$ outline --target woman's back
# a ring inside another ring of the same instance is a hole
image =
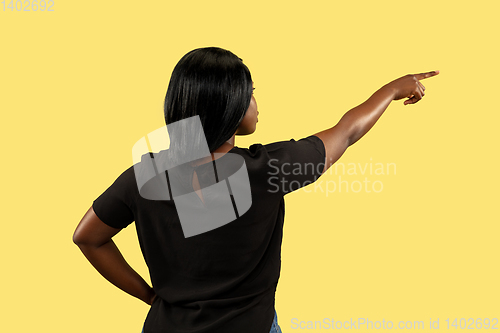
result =
[[[284,195],[315,181],[323,170],[325,159],[325,149],[321,140],[315,135],[303,139],[278,142],[265,145],[257,144],[244,148],[235,147],[214,163],[206,163],[190,169],[185,166],[162,173],[157,177],[166,178],[170,187],[177,181],[181,184],[190,184],[195,171],[206,202],[194,200],[193,207],[209,208],[211,192],[206,190],[225,182],[231,183],[232,172],[221,167],[232,156],[240,156],[248,174],[251,197],[251,206],[242,214],[233,196],[234,219],[218,227],[187,237],[174,195],[168,200],[153,200],[142,198],[135,174],[146,159],[127,169],[92,205],[96,214],[104,223],[116,228],[122,228],[135,221],[141,249],[149,269],[153,288],[158,296],[149,311],[144,328],[144,333],[163,332],[237,332],[242,333],[269,332],[275,312],[274,297],[280,273],[280,256],[284,215]],[[156,179],[152,179],[151,184],[160,184]],[[183,175],[188,175],[188,179],[177,179]],[[211,176],[215,170],[216,180]]]

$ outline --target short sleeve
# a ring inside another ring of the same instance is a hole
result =
[[[290,193],[314,182],[321,176],[325,163],[326,150],[322,140],[314,134],[297,141],[293,139],[286,141],[276,142],[262,146],[267,151],[269,168],[268,175],[268,182],[270,186],[270,190],[283,194]]]
[[[101,221],[110,226],[118,229],[125,228],[135,220],[132,207],[133,207],[132,200],[133,195],[132,191],[135,185],[134,180],[133,169],[130,168],[125,171],[114,181],[112,185],[108,188],[96,199],[94,201],[92,206],[95,213]]]

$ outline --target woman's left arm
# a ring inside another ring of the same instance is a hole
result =
[[[112,239],[121,229],[114,228],[109,226],[100,220],[95,213],[91,206],[80,222],[75,231],[73,237],[73,242],[78,246],[85,256],[101,275],[118,288],[150,305],[153,303],[156,295],[154,291],[147,283],[125,260],[121,253]]]

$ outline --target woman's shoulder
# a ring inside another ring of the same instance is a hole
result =
[[[251,157],[254,157],[262,155],[269,155],[285,153],[290,154],[299,153],[303,150],[308,150],[312,149],[321,155],[325,155],[325,148],[322,140],[317,135],[309,135],[311,136],[304,137],[298,140],[292,138],[287,140],[276,141],[264,144],[260,143],[254,143],[247,148],[235,147],[241,152]]]
[[[252,165],[258,168],[262,166],[272,167],[276,165],[288,167],[293,164],[303,164],[307,163],[320,164],[324,165],[326,153],[323,141],[315,135],[311,135],[298,140],[292,139],[272,142],[267,144],[257,143],[252,144],[247,148],[235,147],[236,149],[229,151],[242,155],[248,165]]]

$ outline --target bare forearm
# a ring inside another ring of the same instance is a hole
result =
[[[321,139],[325,147],[325,164],[323,174],[334,163],[341,157],[348,147],[356,142],[362,137],[371,129],[387,108],[392,100],[396,100],[408,98],[404,103],[404,105],[417,103],[424,95],[425,87],[421,84],[419,80],[437,75],[439,71],[416,74],[409,74],[392,81],[375,92],[368,100],[344,114],[340,121],[334,126],[330,128],[314,134]]]
[[[348,145],[352,145],[362,137],[371,129],[387,108],[394,97],[394,91],[389,86],[385,85],[374,93],[368,100],[347,112],[344,115],[339,122],[339,125],[345,128],[348,134]]]
[[[114,285],[125,292],[149,304],[154,292],[152,289],[144,280],[125,260],[114,242],[112,240],[98,247],[81,244],[77,244],[85,256],[101,275]]]
[[[368,132],[374,125],[387,108],[394,96],[393,89],[385,85],[374,93],[363,103],[346,112],[337,124],[333,127],[315,134],[324,142],[326,154],[323,173],[340,158],[347,148],[356,142]]]

